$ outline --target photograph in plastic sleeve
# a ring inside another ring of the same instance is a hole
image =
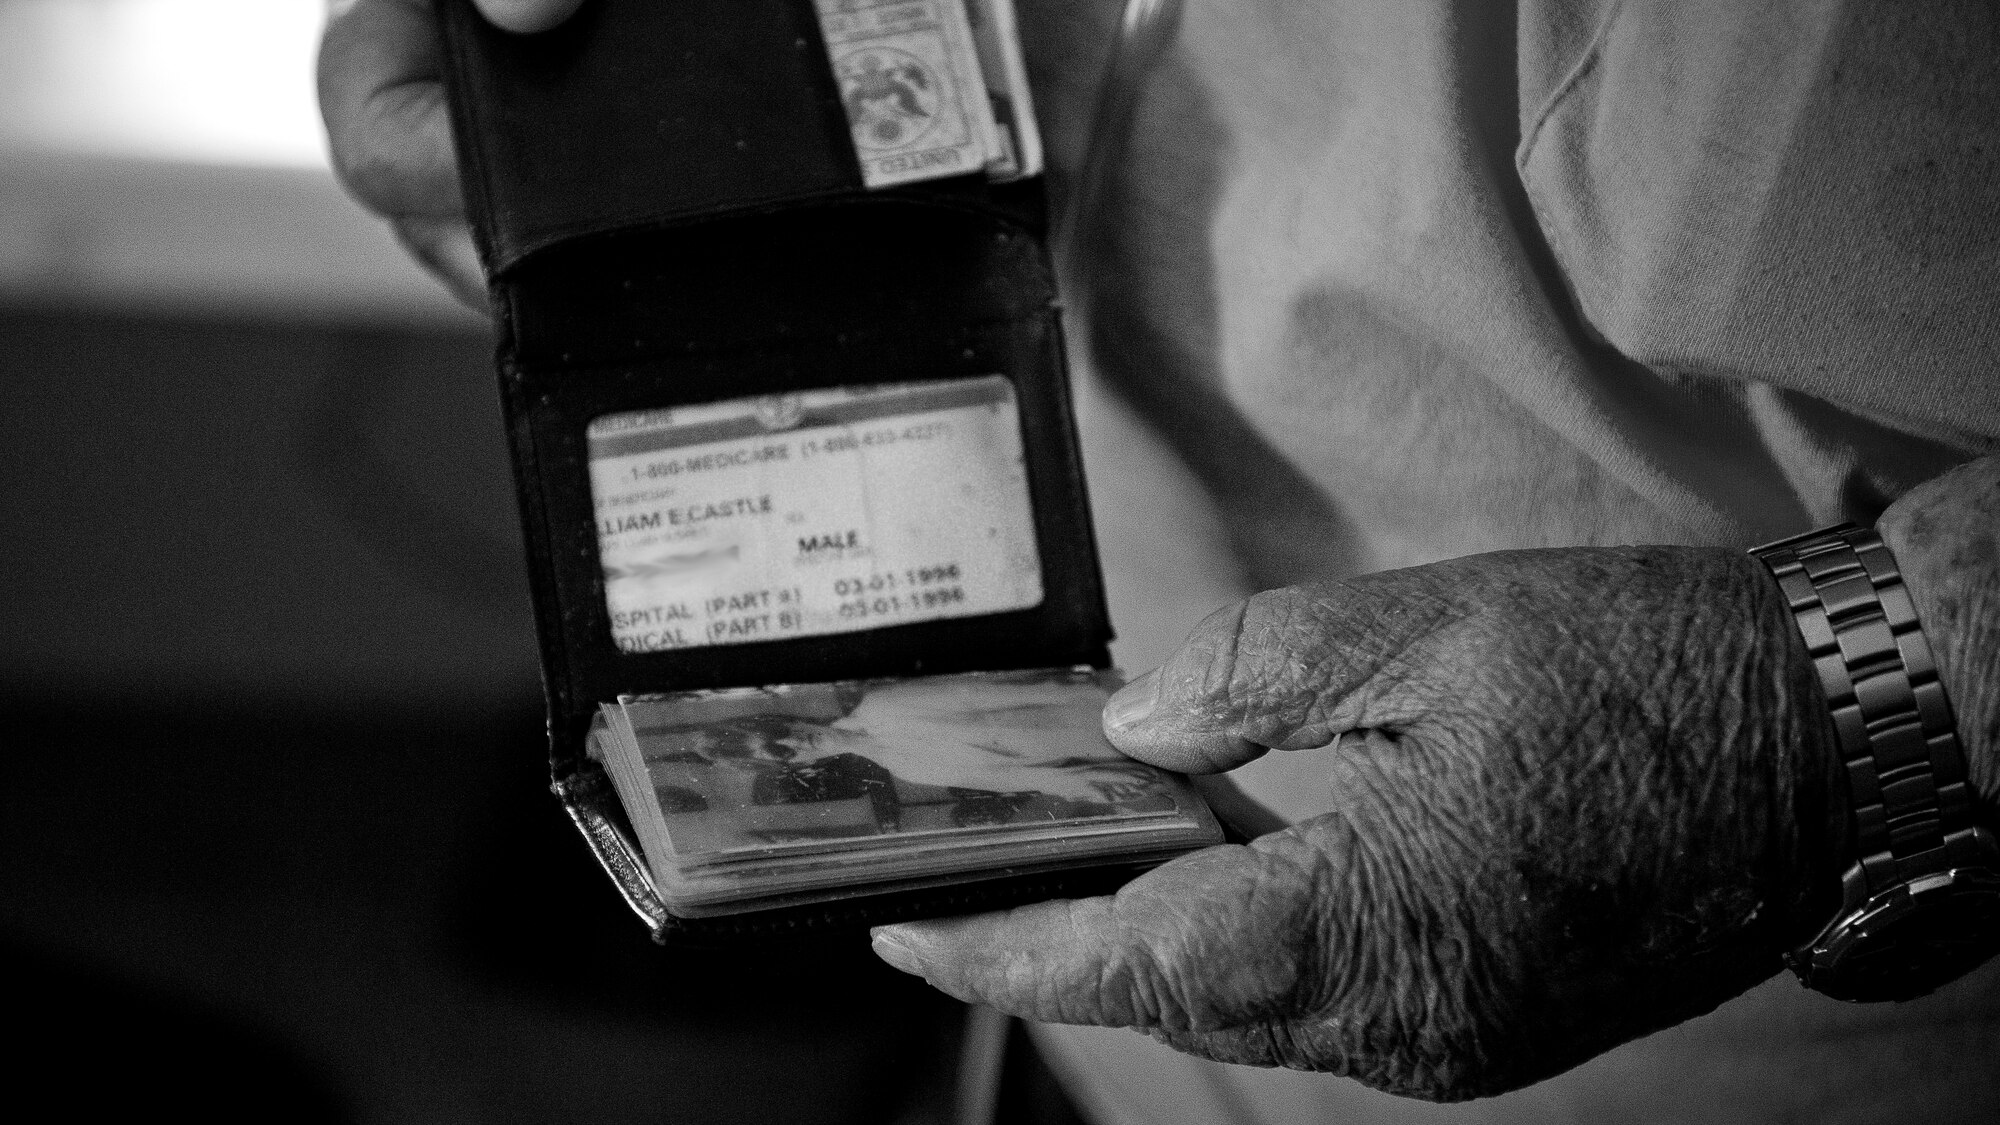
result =
[[[624,708],[678,864],[713,858],[901,844],[919,845],[925,837],[1092,827],[1167,819],[1207,819],[1199,800],[1182,779],[1120,755],[1100,734],[1099,716],[1107,691],[1096,674],[1058,671],[747,689],[626,702]]]

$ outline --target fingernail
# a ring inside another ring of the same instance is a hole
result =
[[[879,958],[901,971],[915,975],[922,975],[921,966],[915,954],[911,949],[882,929],[876,929],[871,936],[871,947]]]
[[[1129,682],[1108,700],[1104,710],[1104,723],[1113,730],[1126,730],[1144,721],[1153,710],[1157,702],[1159,671],[1154,668]]]

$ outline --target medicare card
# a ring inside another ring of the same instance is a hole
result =
[[[613,640],[629,653],[780,640],[1033,608],[1043,600],[1043,588],[1014,389],[1006,377],[989,377],[815,390],[598,417],[586,429],[598,545]]]

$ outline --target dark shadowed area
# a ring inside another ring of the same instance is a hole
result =
[[[75,307],[0,310],[14,408],[0,417],[7,462],[0,497],[11,527],[0,554],[6,590],[0,724],[19,772],[0,803],[0,933],[18,981],[11,1007],[42,1034],[11,1061],[26,1075],[57,1068],[79,1110],[180,1108],[205,1115],[366,1121],[922,1121],[944,1112],[955,1006],[873,959],[861,937],[818,947],[699,953],[661,951],[610,889],[547,792],[529,620],[513,557],[504,458],[488,407],[486,344],[479,332],[284,324]],[[90,1081],[89,1061],[121,1058],[117,1082]]]

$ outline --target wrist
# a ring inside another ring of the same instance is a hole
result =
[[[2000,830],[2000,651],[2000,458],[1986,458],[1925,483],[1889,507],[1876,529],[1895,558],[1938,665],[1938,674],[1955,713],[1960,740],[1982,824]]]
[[[1835,772],[1848,827],[1843,847],[1827,856],[1841,862],[1840,903],[1825,927],[1786,957],[1806,985],[1847,1001],[1907,999],[1929,992],[1981,963],[2000,946],[2000,846],[1982,826],[1947,691],[1900,566],[1877,532],[1843,524],[1754,550],[1778,581],[1829,709],[1840,766]]]

